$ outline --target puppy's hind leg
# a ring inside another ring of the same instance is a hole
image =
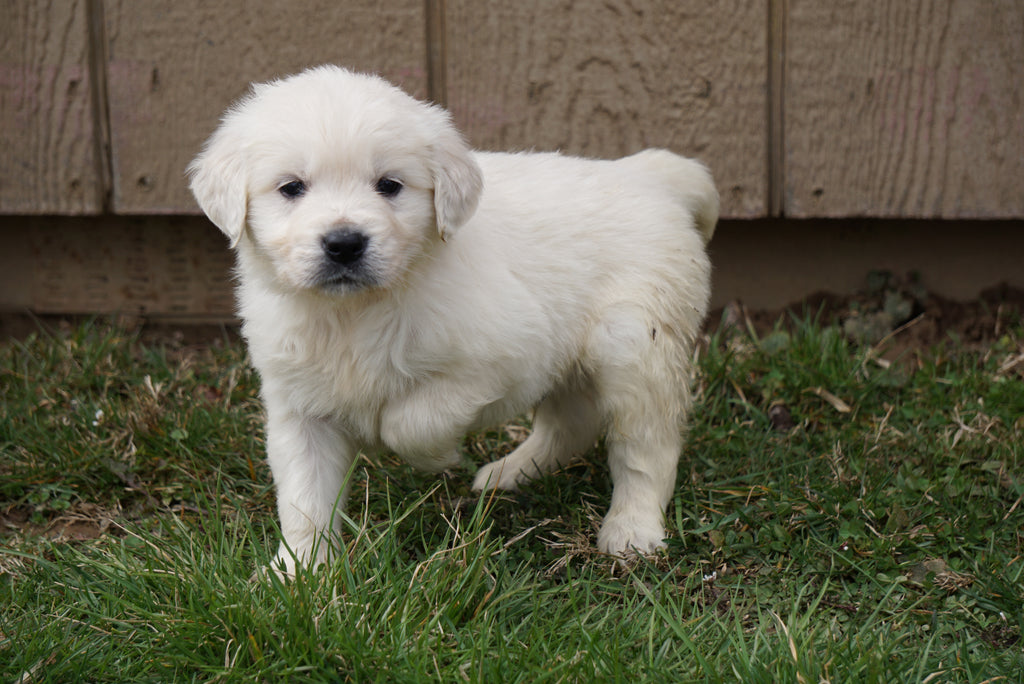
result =
[[[479,491],[494,489],[513,490],[530,480],[555,470],[593,446],[600,430],[600,414],[594,401],[592,389],[587,382],[585,387],[562,387],[544,399],[535,410],[533,429],[527,440],[507,456],[481,467],[474,480],[473,489]]]
[[[688,374],[688,352],[692,345],[661,326],[648,324],[641,312],[621,311],[594,331],[591,348],[598,399],[608,421],[606,439],[613,490],[611,505],[598,534],[598,549],[620,557],[636,553],[648,553],[664,546],[664,512],[675,486],[677,466],[682,446],[681,429],[689,403]]]

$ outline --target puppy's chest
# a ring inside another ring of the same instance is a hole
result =
[[[390,396],[403,392],[410,381],[397,372],[388,357],[381,352],[361,353],[351,348],[336,346],[310,356],[296,356],[279,365],[282,377],[293,388],[293,392],[303,396],[307,402],[319,405],[316,414],[374,412]]]
[[[429,370],[383,340],[368,343],[365,337],[352,336],[336,333],[316,340],[303,340],[301,344],[281,344],[260,354],[253,350],[253,359],[273,392],[281,396],[292,409],[304,415],[337,418],[365,441],[376,442],[381,409],[388,402],[411,391],[418,383],[417,376],[429,376]]]

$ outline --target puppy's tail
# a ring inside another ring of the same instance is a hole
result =
[[[663,149],[647,149],[628,158],[642,164],[646,170],[655,172],[671,186],[671,190],[692,214],[697,228],[704,238],[705,243],[710,241],[714,232],[719,215],[719,195],[709,171],[701,162],[678,155]]]

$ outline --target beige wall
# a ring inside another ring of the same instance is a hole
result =
[[[185,288],[171,299],[120,270],[124,260],[147,264],[157,283],[172,284],[177,276],[159,255],[176,245],[191,255],[189,277],[221,287],[228,258],[205,228],[185,184],[184,169],[229,103],[253,81],[274,78],[316,63],[332,62],[381,73],[416,95],[445,103],[474,145],[487,149],[554,149],[595,156],[615,156],[658,145],[706,160],[722,192],[724,217],[748,220],[726,223],[716,239],[717,273],[744,276],[719,278],[719,292],[748,299],[790,296],[764,289],[784,256],[811,275],[801,280],[840,288],[846,281],[828,275],[862,267],[868,256],[884,257],[895,225],[879,221],[871,229],[876,246],[854,259],[833,222],[779,220],[862,217],[935,220],[926,233],[947,238],[903,246],[907,263],[948,263],[928,254],[944,250],[973,255],[954,266],[1024,287],[1024,267],[1015,268],[1004,246],[1019,244],[1024,202],[1024,4],[1013,0],[721,0],[592,1],[588,0],[345,0],[232,0],[214,3],[197,0],[8,0],[0,29],[0,214],[5,214],[0,235],[0,307],[74,311],[137,308],[147,312],[220,313],[225,300]],[[973,223],[984,242],[953,228],[964,219],[1005,219],[994,232]],[[113,285],[106,294],[75,285],[97,280],[89,271],[99,260]],[[764,259],[775,231],[800,248]],[[39,282],[70,282],[66,300]]]

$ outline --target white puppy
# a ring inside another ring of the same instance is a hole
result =
[[[322,66],[274,83],[260,84],[232,108],[189,170],[197,202],[237,250],[240,310],[253,363],[260,373],[267,416],[267,447],[284,539],[276,562],[288,573],[299,563],[325,562],[337,547],[346,476],[359,449],[390,449],[415,466],[435,472],[460,463],[457,449],[463,434],[535,407],[532,435],[511,454],[478,470],[473,487],[511,489],[564,464],[605,435],[614,490],[597,542],[600,550],[617,555],[651,551],[663,545],[663,514],[673,490],[689,399],[690,357],[708,303],[710,264],[704,247],[717,221],[718,195],[704,166],[666,151],[650,150],[614,162],[554,155],[471,152],[443,109],[417,101],[378,77]]]

